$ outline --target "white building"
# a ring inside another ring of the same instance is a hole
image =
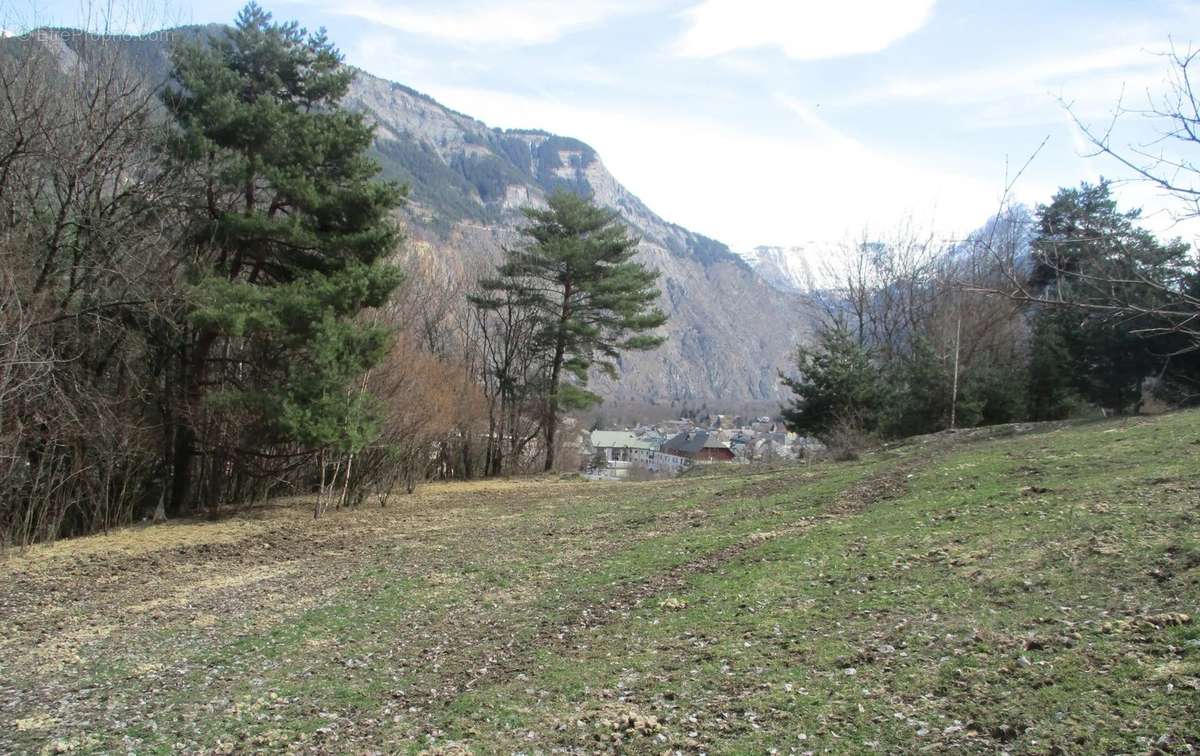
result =
[[[593,457],[596,452],[603,452],[608,471],[613,477],[622,478],[627,477],[632,468],[641,468],[651,472],[677,473],[690,466],[691,461],[680,456],[659,451],[657,445],[628,431],[592,431],[590,439]]]

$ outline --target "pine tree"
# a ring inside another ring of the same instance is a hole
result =
[[[909,354],[897,359],[888,367],[887,374],[893,390],[893,397],[884,415],[884,426],[888,435],[900,437],[932,433],[948,428],[950,424],[952,389],[951,367],[926,338],[918,337],[913,340]],[[960,424],[969,425],[971,420],[969,408],[964,407],[965,412]]]
[[[957,409],[959,427],[986,426],[1016,422],[1026,417],[1028,380],[1025,376],[1028,366],[1011,361],[1000,361],[984,358],[964,376]]]
[[[616,378],[618,360],[624,351],[656,349],[665,339],[651,332],[666,322],[666,315],[654,305],[661,293],[654,287],[658,274],[633,260],[638,245],[614,213],[572,193],[558,192],[549,197],[547,209],[526,209],[524,213],[531,222],[523,231],[528,243],[509,251],[495,278],[483,282],[484,295],[474,298],[477,305],[486,307],[512,294],[533,313],[537,323],[537,344],[547,357],[547,380],[543,426],[546,471],[554,467],[556,431],[561,411],[593,407],[600,399],[586,388],[593,366]]]
[[[885,404],[883,388],[878,368],[873,364],[869,353],[845,328],[827,327],[820,330],[815,348],[799,347],[797,355],[798,378],[782,377],[783,382],[796,396],[782,414],[787,428],[793,432],[824,436],[841,427],[848,427],[857,431],[870,433],[878,428],[881,410]]]
[[[230,470],[251,459],[258,469],[275,457],[295,458],[319,449],[356,450],[375,433],[371,402],[358,380],[386,349],[387,333],[354,320],[364,308],[380,305],[400,280],[399,271],[384,262],[399,239],[389,215],[403,199],[398,186],[376,180],[379,168],[365,156],[374,132],[362,115],[339,108],[354,75],[322,31],[312,34],[292,23],[274,23],[270,14],[251,2],[222,37],[181,45],[172,51],[172,81],[163,98],[176,126],[169,145],[173,168],[186,174],[191,182],[190,312],[181,345],[180,396],[174,440],[173,499],[176,509],[186,508],[193,495],[196,450],[204,448],[204,499],[218,504]]]
[[[1165,356],[1186,347],[1173,332],[1146,339],[1141,332],[1161,325],[1152,311],[1173,304],[1170,294],[1142,285],[1141,281],[1154,281],[1183,289],[1183,281],[1195,270],[1187,246],[1178,240],[1164,244],[1138,225],[1140,210],[1121,211],[1112,197],[1108,181],[1083,185],[1059,190],[1050,203],[1038,207],[1039,234],[1034,241],[1034,266],[1030,283],[1044,298],[1065,302],[1077,311],[1068,319],[1057,319],[1055,326],[1063,344],[1046,346],[1067,349],[1078,389],[1088,401],[1122,413],[1140,404],[1143,380],[1162,372]],[[1043,379],[1052,367],[1042,365]]]
[[[1078,318],[1070,319],[1073,313],[1043,309],[1035,314],[1031,336],[1028,384],[1028,417],[1036,421],[1065,419],[1082,400],[1077,390],[1080,381],[1076,374],[1079,369],[1071,344],[1071,336],[1079,332]]]

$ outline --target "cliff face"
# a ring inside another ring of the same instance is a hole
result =
[[[632,401],[705,400],[725,401],[770,400],[782,396],[776,371],[785,366],[797,340],[805,336],[805,304],[797,294],[771,286],[748,263],[723,244],[661,219],[626,189],[607,170],[594,150],[579,140],[533,130],[498,130],[446,107],[408,87],[360,71],[345,105],[366,113],[378,126],[374,151],[386,177],[408,183],[411,201],[404,212],[411,239],[448,272],[480,271],[499,258],[504,246],[518,243],[522,206],[542,204],[548,194],[560,188],[589,196],[618,212],[641,240],[639,258],[661,273],[662,307],[670,319],[664,329],[669,341],[655,352],[631,354],[622,360],[620,380],[597,377],[593,386],[604,397]],[[119,42],[134,65],[155,85],[165,80],[168,69],[167,44],[191,36],[219,33],[220,27],[192,27]],[[48,36],[66,66],[70,43]]]
[[[786,366],[793,347],[805,333],[805,303],[794,293],[774,288],[723,244],[661,219],[608,172],[596,152],[583,142],[538,131],[495,130],[467,116],[451,111],[412,89],[362,73],[347,104],[368,113],[378,126],[376,150],[387,175],[409,183],[413,202],[409,212],[414,231],[443,255],[496,258],[504,244],[515,242],[521,219],[519,207],[543,202],[546,195],[559,188],[582,193],[617,211],[641,240],[640,260],[661,272],[662,307],[669,315],[666,344],[654,352],[628,355],[622,362],[620,381],[596,378],[596,388],[605,396],[627,400],[693,399],[734,401],[774,399],[780,396],[777,370]]]

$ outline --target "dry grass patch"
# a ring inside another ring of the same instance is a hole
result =
[[[31,546],[24,550],[12,550],[0,558],[0,569],[18,569],[31,572],[53,570],[65,562],[76,562],[99,558],[110,559],[116,556],[131,557],[144,556],[156,552],[196,546],[235,543],[260,535],[269,529],[270,525],[262,519],[248,519],[241,517],[233,517],[225,521],[209,522],[189,520],[150,525],[136,525],[90,536]]]
[[[77,665],[83,661],[82,652],[85,646],[107,639],[116,628],[114,624],[92,624],[61,631],[37,644],[32,650],[35,666],[42,673],[58,672]]]

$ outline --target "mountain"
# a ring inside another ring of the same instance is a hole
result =
[[[662,306],[670,319],[664,330],[669,339],[659,350],[623,357],[619,381],[597,378],[594,389],[607,398],[629,401],[705,400],[725,403],[782,398],[777,374],[786,365],[793,347],[806,333],[805,301],[793,291],[775,285],[725,245],[662,219],[612,177],[593,148],[576,139],[536,130],[500,130],[452,110],[413,89],[360,71],[345,104],[366,114],[378,126],[374,151],[385,176],[408,184],[411,200],[404,213],[410,241],[428,261],[460,275],[482,270],[501,256],[504,246],[519,241],[520,207],[541,204],[549,193],[561,188],[585,195],[616,211],[640,239],[639,260],[661,272]],[[133,63],[157,84],[168,72],[167,40],[219,32],[219,26],[185,28],[117,41]],[[54,45],[64,67],[74,59],[70,47],[79,35],[43,35],[45,44]]]
[[[498,130],[452,110],[407,87],[360,72],[347,104],[370,114],[377,125],[376,151],[387,175],[407,182],[414,201],[409,216],[423,238],[442,254],[496,258],[503,244],[515,241],[522,206],[540,203],[548,193],[561,188],[592,196],[598,202],[617,211],[641,239],[640,260],[661,272],[662,306],[669,316],[666,345],[653,352],[625,356],[620,381],[597,380],[597,389],[605,396],[627,400],[765,400],[780,397],[777,373],[804,332],[803,300],[773,288],[725,245],[660,218],[609,173],[596,151],[579,140],[533,130]]]
[[[816,245],[787,247],[775,246],[758,246],[751,250],[738,253],[764,281],[781,292],[795,294],[809,291],[812,287],[824,255],[832,251]]]

